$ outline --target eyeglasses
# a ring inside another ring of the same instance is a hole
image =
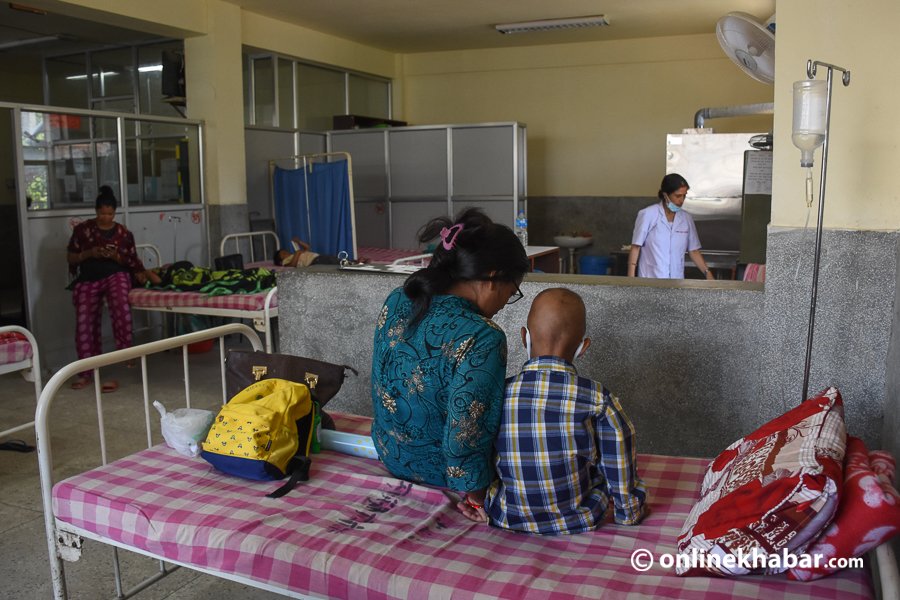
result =
[[[524,297],[524,295],[520,289],[518,283],[514,283],[516,289],[515,294],[511,295],[506,304],[511,305]]]

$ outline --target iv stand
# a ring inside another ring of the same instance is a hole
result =
[[[821,170],[819,190],[819,198],[811,296],[804,374],[801,402],[807,399],[808,393],[817,295],[821,248],[828,151],[830,127],[831,99],[833,80],[833,70],[842,71],[842,82],[845,87],[850,84],[850,71],[835,65],[819,61],[807,60],[807,75],[809,79],[815,79],[817,66],[827,67],[826,122],[825,137],[822,149]]]

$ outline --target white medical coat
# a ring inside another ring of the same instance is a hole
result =
[[[668,222],[662,204],[658,202],[641,210],[636,219],[632,240],[632,245],[642,246],[638,263],[638,276],[654,278],[684,278],[684,257],[686,252],[700,249],[701,247],[693,218],[683,210],[676,213],[673,223]]]

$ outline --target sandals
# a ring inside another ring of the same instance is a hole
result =
[[[82,389],[86,387],[92,383],[92,379],[85,377],[79,377],[69,386],[74,390],[78,390]]]
[[[93,380],[90,378],[79,377],[69,386],[74,390],[80,390],[92,384]],[[116,380],[109,380],[101,384],[101,391],[104,393],[110,393],[114,392],[118,389],[119,385]]]
[[[14,440],[11,440],[0,444],[0,450],[5,450],[26,453],[34,451],[36,447],[28,445],[25,441],[18,439]]]

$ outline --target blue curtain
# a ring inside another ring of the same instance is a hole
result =
[[[280,248],[291,251],[291,237],[297,237],[302,240],[308,241],[310,236],[307,218],[307,207],[305,187],[305,177],[302,169],[287,170],[276,166],[274,172],[273,180],[274,190],[276,231],[280,241]]]
[[[316,163],[304,174],[304,169],[288,170],[275,167],[274,184],[277,232],[283,248],[290,248],[291,238],[295,236],[308,243],[313,251],[321,254],[334,255],[345,250],[351,258],[355,258],[353,248],[353,227],[351,212],[347,160],[328,163]],[[305,197],[308,189],[309,198]]]

